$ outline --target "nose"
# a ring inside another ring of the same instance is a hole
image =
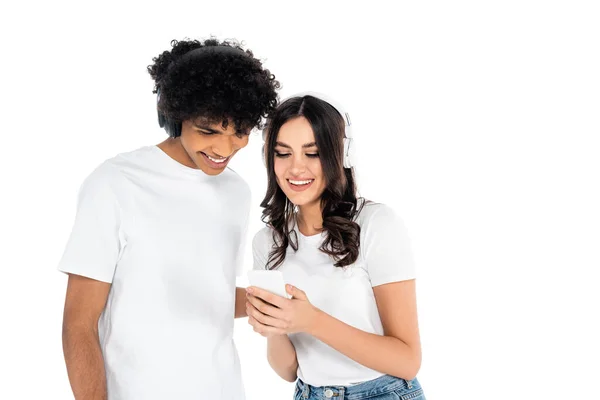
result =
[[[234,149],[233,139],[232,136],[226,135],[228,136],[222,135],[217,142],[213,144],[212,149],[215,154],[220,157],[229,157],[233,153]]]
[[[301,155],[298,155],[291,157],[291,162],[290,173],[293,175],[298,176],[305,172],[306,166],[304,161]]]

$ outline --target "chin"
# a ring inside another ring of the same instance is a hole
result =
[[[293,196],[288,196],[289,199],[294,205],[299,207],[311,204],[319,200],[319,199],[314,197],[300,196],[295,196],[291,195]]]
[[[307,191],[303,192],[297,192],[287,187],[283,188],[279,185],[280,188],[284,193],[289,201],[295,206],[301,207],[304,206],[319,202],[321,197],[322,191],[315,190],[315,188],[311,188]]]
[[[224,168],[223,170],[216,170],[209,168],[203,169],[203,171],[208,175],[214,176],[219,175],[223,172],[224,172]]]
[[[194,160],[194,165],[195,163],[196,167],[203,171],[206,174],[211,176],[215,176],[221,174],[226,168],[219,170],[214,169],[204,163],[203,164],[203,160]]]

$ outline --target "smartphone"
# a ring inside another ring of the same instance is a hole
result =
[[[286,284],[283,277],[283,272],[276,270],[250,270],[248,273],[248,278],[250,286],[254,286],[282,297],[290,299],[291,297],[286,290]]]

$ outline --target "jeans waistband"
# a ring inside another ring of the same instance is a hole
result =
[[[311,394],[319,398],[330,398],[333,400],[359,400],[399,390],[405,390],[420,389],[420,384],[416,378],[410,381],[388,375],[384,375],[376,379],[351,386],[324,386],[316,387],[305,383],[300,379],[297,380],[298,391],[302,394],[301,398],[308,398]]]

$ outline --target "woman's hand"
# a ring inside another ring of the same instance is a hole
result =
[[[286,285],[286,291],[293,296],[291,300],[271,293],[256,287],[251,287],[247,288],[247,295],[246,310],[249,318],[248,321],[253,327],[255,331],[266,337],[301,332],[305,332],[310,333],[313,329],[320,310],[312,305],[303,291],[291,285]]]

